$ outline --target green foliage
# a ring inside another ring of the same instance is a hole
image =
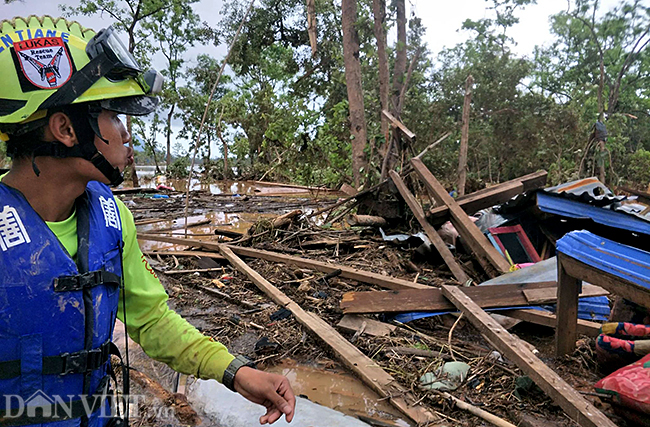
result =
[[[189,174],[188,169],[190,165],[190,159],[188,155],[184,155],[176,158],[170,165],[167,169],[166,174],[169,178],[187,178]]]
[[[514,41],[509,35],[510,28],[518,22],[517,13],[535,0],[487,0],[487,18],[464,21],[462,28],[469,40],[433,55],[424,41],[425,28],[417,16],[408,17],[407,60],[413,64],[400,119],[418,136],[416,144],[403,146],[404,162],[450,130],[451,136],[426,154],[424,162],[450,189],[456,182],[465,81],[470,73],[474,79],[469,136],[468,191],[542,169],[548,170],[552,185],[595,173],[598,162],[604,162],[609,183],[646,183],[650,148],[650,42],[650,8],[638,0],[624,0],[611,10],[596,14],[597,0],[573,0],[568,11],[553,16],[550,23],[554,39],[548,46],[538,46],[532,56],[520,57],[513,52]],[[305,24],[305,0],[261,0],[256,3],[237,40],[224,75],[207,112],[205,108],[223,59],[203,55],[188,59],[186,49],[194,43],[231,43],[248,5],[248,0],[224,1],[221,23],[210,29],[192,9],[195,0],[140,0],[143,12],[135,15],[129,7],[135,0],[82,0],[78,7],[66,9],[67,13],[88,14],[105,13],[114,17],[123,30],[132,27],[137,55],[160,51],[166,59],[166,78],[159,114],[134,127],[134,136],[162,161],[163,152],[156,143],[164,135],[169,148],[179,137],[199,144],[206,179],[234,175],[240,178],[260,178],[314,185],[338,186],[352,178],[349,114],[343,62],[340,3],[317,1],[318,52],[312,56]],[[359,0],[357,22],[368,135],[366,183],[377,182],[383,162],[380,105],[376,42],[373,30],[372,0]],[[609,134],[603,154],[597,150],[589,134],[602,111]],[[187,154],[178,152],[167,173],[186,175]],[[395,4],[389,4],[387,30],[392,31],[395,24]],[[604,67],[603,97],[599,102],[600,61]],[[397,45],[388,46],[389,62],[394,63]],[[172,120],[183,125],[178,133],[171,132]],[[223,170],[226,151],[229,171]],[[199,138],[198,130],[203,120],[205,126]]]
[[[630,157],[630,161],[628,173],[628,179],[632,182],[646,185],[650,184],[650,151],[640,148]]]

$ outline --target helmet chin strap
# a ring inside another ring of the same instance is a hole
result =
[[[92,141],[92,145],[95,150],[95,154],[90,160],[93,165],[109,180],[110,185],[116,186],[122,183],[124,179],[122,173],[107,160],[100,151],[96,149],[93,137]],[[107,144],[110,142],[102,137],[98,122],[99,115],[101,114],[102,110],[100,105],[95,103],[90,103],[88,106],[88,123],[94,135]]]
[[[79,140],[79,144],[72,147],[67,147],[58,142],[53,142],[45,143],[34,150],[32,158],[32,166],[36,175],[39,176],[40,172],[35,162],[35,157],[40,156],[48,156],[60,158],[79,157],[89,161],[109,180],[109,185],[116,186],[123,182],[123,176],[119,169],[113,166],[96,147],[94,143],[94,137],[96,136],[107,144],[110,142],[103,138],[100,131],[98,123],[98,118],[102,110],[98,104],[92,103],[88,103],[86,108],[75,108],[64,112],[70,117]]]

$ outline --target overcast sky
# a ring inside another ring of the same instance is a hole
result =
[[[470,34],[459,29],[466,18],[477,19],[494,17],[494,12],[488,9],[493,0],[407,0],[407,8],[417,16],[421,17],[426,28],[426,42],[434,56],[444,47],[451,47],[466,40]],[[549,29],[549,16],[567,9],[567,0],[538,0],[538,4],[528,6],[515,12],[521,21],[507,32],[517,43],[514,51],[521,56],[532,55],[535,46],[548,43],[552,40]],[[44,15],[60,16],[59,3],[75,5],[77,1],[67,0],[58,2],[49,0],[19,0],[12,3],[0,5],[0,18],[5,19],[17,16]],[[213,26],[219,23],[223,0],[201,0],[195,7],[202,20]],[[200,53],[208,53],[220,59],[225,55],[227,46],[197,46],[188,51],[187,58],[191,61]],[[108,15],[90,17],[81,16],[77,19],[82,25],[98,30],[113,23]],[[621,2],[620,0],[600,0],[602,14]],[[161,68],[165,66],[161,56],[154,59],[154,66]]]

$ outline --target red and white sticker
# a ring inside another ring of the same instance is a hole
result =
[[[14,44],[14,48],[24,76],[34,85],[42,89],[56,89],[60,87],[70,79],[72,72],[72,63],[62,37],[44,37],[16,42]]]

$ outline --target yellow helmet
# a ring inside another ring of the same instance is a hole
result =
[[[0,128],[7,128],[2,124],[19,124],[43,117],[46,109],[76,103],[95,101],[105,101],[101,107],[132,115],[144,115],[154,110],[158,99],[148,96],[160,90],[162,79],[160,75],[152,70],[144,74],[110,27],[97,33],[83,27],[78,23],[59,18],[31,16],[27,18],[17,18],[0,22],[0,74],[4,80],[0,87]]]
[[[144,115],[153,111],[159,102],[153,95],[162,89],[162,76],[154,70],[143,71],[110,27],[96,33],[74,22],[59,18],[31,16],[25,19],[17,18],[0,22],[0,75],[3,79],[0,89],[0,138],[6,141],[24,135],[43,125],[47,119],[47,111],[65,108],[70,110],[75,128],[80,136],[80,144],[73,147],[65,147],[57,142],[32,141],[12,147],[12,153],[16,153],[17,147],[31,148],[33,170],[38,176],[39,172],[34,159],[38,156],[71,157],[81,157],[92,162],[115,186],[122,181],[121,172],[107,161],[94,145],[94,135],[102,139],[97,119],[102,109],[129,115]],[[72,115],[71,104],[80,104]]]

